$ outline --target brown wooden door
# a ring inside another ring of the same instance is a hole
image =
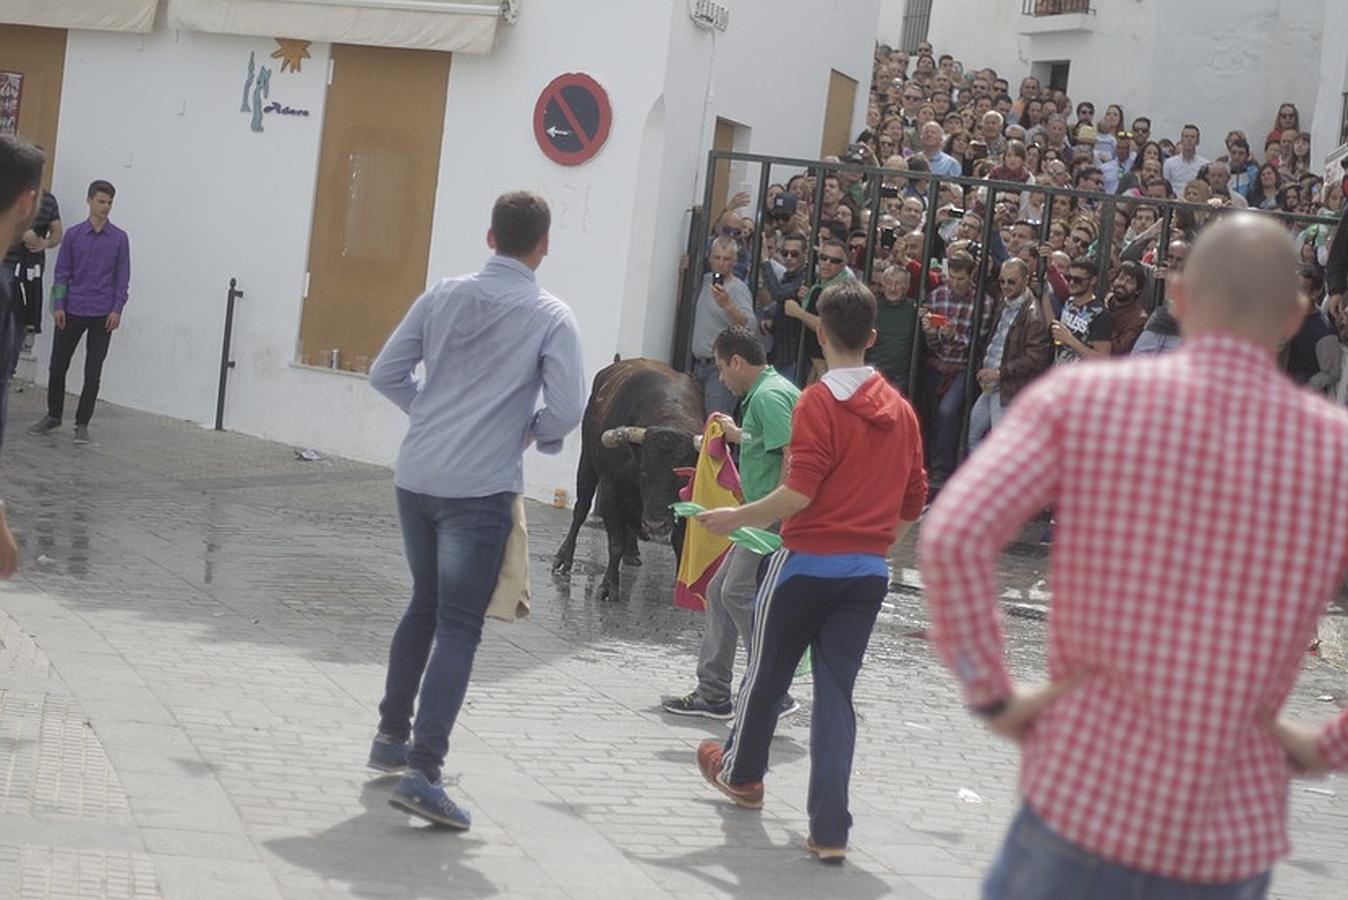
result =
[[[729,189],[731,162],[723,160],[717,163],[714,170],[712,201],[712,208],[707,211],[707,215],[715,215],[723,209],[729,200],[730,194]],[[716,117],[713,138],[713,150],[728,152],[734,150],[735,124],[727,119]],[[711,221],[710,226],[715,227],[716,223]]]
[[[67,30],[14,25],[0,25],[0,72],[17,73],[22,76],[17,134],[45,148],[47,159],[43,182],[45,187],[50,188],[55,156],[67,34]]]
[[[833,69],[830,74],[821,147],[821,156],[833,155],[842,156],[851,140],[852,117],[858,83],[853,79]]]
[[[332,70],[326,100],[299,350],[301,363],[328,366],[332,349],[338,350],[340,369],[365,371],[412,302],[425,288],[451,57],[442,52],[336,45],[332,47]]]

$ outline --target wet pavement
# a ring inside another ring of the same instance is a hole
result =
[[[392,781],[363,769],[389,640],[408,586],[388,470],[341,460],[298,461],[291,448],[104,405],[93,422],[94,445],[75,447],[68,433],[32,439],[21,428],[42,412],[32,389],[14,396],[0,470],[23,557],[21,576],[0,587],[0,896],[45,897],[655,897],[768,896],[969,898],[1015,807],[1015,752],[973,723],[924,640],[926,620],[912,569],[898,571],[858,684],[859,742],[852,789],[855,823],[848,866],[824,869],[804,854],[809,705],[779,729],[762,813],[730,809],[701,781],[692,758],[698,740],[725,732],[723,724],[663,716],[659,699],[691,688],[700,617],[671,607],[672,556],[667,547],[643,544],[644,566],[625,570],[622,601],[595,601],[605,553],[601,530],[584,528],[570,578],[554,579],[547,570],[570,514],[538,505],[530,508],[534,615],[513,625],[490,622],[445,771],[453,794],[475,812],[473,831],[461,836],[416,825],[384,803]],[[1341,844],[1348,818],[1345,781],[1333,778],[1293,787],[1294,856],[1276,870],[1274,897],[1334,896],[1348,878]],[[1012,660],[1020,676],[1033,679],[1043,663],[1046,558],[1033,525],[1003,560]],[[1293,711],[1312,722],[1338,711],[1348,688],[1332,626],[1294,694]]]

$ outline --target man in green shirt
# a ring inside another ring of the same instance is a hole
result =
[[[737,427],[728,416],[717,416],[729,442],[740,445],[739,472],[745,503],[753,502],[772,492],[780,483],[785,451],[790,442],[792,413],[801,391],[767,364],[764,350],[756,334],[744,327],[733,327],[720,332],[713,345],[715,361],[721,381],[734,394],[741,397],[742,425]],[[732,689],[733,666],[737,640],[742,639],[751,653],[753,606],[758,584],[759,554],[738,545],[732,545],[709,585],[706,628],[698,663],[696,689],[687,695],[663,701],[663,708],[671,714],[729,720],[733,716]],[[787,694],[778,715],[787,715],[800,706]]]
[[[880,280],[881,294],[877,304],[876,323],[877,341],[866,354],[866,361],[880,371],[888,381],[906,396],[910,396],[909,383],[917,325],[916,302],[908,296],[911,274],[903,266],[891,265],[883,273]]]

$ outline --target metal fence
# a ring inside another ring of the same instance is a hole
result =
[[[681,287],[671,359],[675,367],[688,372],[692,367],[691,339],[710,243],[721,211],[713,208],[713,175],[717,166],[736,165],[757,169],[757,187],[752,218],[755,224],[750,240],[747,282],[751,295],[758,299],[763,265],[761,236],[769,221],[764,201],[774,181],[784,185],[796,174],[815,175],[808,240],[807,285],[815,280],[826,175],[854,173],[860,178],[870,215],[865,230],[866,246],[857,277],[870,286],[875,282],[879,228],[882,217],[886,178],[926,183],[924,217],[919,228],[925,235],[917,297],[919,308],[926,299],[938,230],[942,187],[955,187],[964,198],[969,188],[978,189],[977,203],[983,210],[974,298],[985,298],[997,286],[990,266],[998,198],[1027,193],[1045,196],[1037,234],[1041,242],[1049,235],[1054,221],[1054,197],[1069,197],[1098,215],[1097,254],[1100,271],[1095,289],[1097,299],[1103,300],[1109,289],[1116,230],[1116,212],[1146,205],[1160,211],[1160,230],[1156,242],[1156,267],[1164,266],[1173,235],[1202,228],[1202,223],[1241,210],[1167,199],[1127,196],[1075,189],[961,177],[942,177],[923,172],[898,172],[875,166],[712,150],[709,156],[703,205],[693,210],[689,247],[689,266]],[[965,374],[965,404],[961,415],[965,424],[977,393],[972,389],[984,348],[978,336],[984,335],[983,302],[975,302],[970,352]],[[1255,211],[1277,217],[1289,226],[1334,228],[1339,219],[1271,211]],[[914,351],[907,393],[921,409],[920,369],[922,344],[915,325],[913,336]],[[1046,289],[1048,259],[1041,256],[1031,277],[1031,287],[1040,298]],[[803,384],[805,369],[802,344],[796,353],[796,373]],[[1165,303],[1163,281],[1155,304]]]
[[[1023,14],[1029,16],[1045,16],[1075,13],[1088,13],[1092,11],[1090,0],[1023,0]]]

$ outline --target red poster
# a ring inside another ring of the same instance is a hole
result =
[[[21,101],[23,77],[22,73],[0,71],[0,134],[17,134]]]

